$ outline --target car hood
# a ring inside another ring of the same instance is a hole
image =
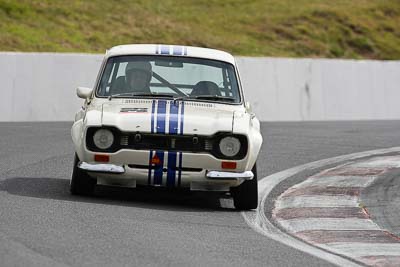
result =
[[[222,109],[211,103],[205,103],[185,101],[187,102],[168,100],[126,100],[119,103],[111,102],[102,104],[102,125],[113,126],[118,127],[121,131],[134,132],[138,131],[145,132],[179,134],[187,134],[210,135],[221,131],[228,132],[232,132],[233,118],[233,111]]]

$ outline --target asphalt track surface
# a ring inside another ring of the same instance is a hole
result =
[[[241,265],[256,266],[325,266],[330,264],[322,260],[299,251],[257,233],[248,226],[239,212],[233,209],[220,207],[218,197],[210,194],[178,195],[162,192],[126,190],[100,187],[95,197],[78,197],[70,195],[68,189],[73,157],[73,150],[70,135],[70,122],[21,123],[0,123],[0,261],[2,266],[91,266],[98,265],[133,266],[175,265],[182,266],[237,266]],[[295,166],[320,159],[368,150],[400,146],[400,121],[362,121],[351,122],[262,123],[264,143],[258,162],[259,179],[276,172]],[[282,191],[286,185],[282,183],[276,192]]]
[[[399,169],[389,171],[389,172],[367,188],[361,195],[362,203],[366,206],[371,217],[381,228],[386,229],[395,235],[400,236],[400,173]]]

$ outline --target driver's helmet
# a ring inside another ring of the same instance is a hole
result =
[[[128,78],[131,72],[132,73],[134,71],[141,71],[147,74],[148,81],[149,83],[152,77],[152,67],[150,63],[146,61],[132,61],[134,62],[129,62],[126,67],[125,72],[126,77]]]

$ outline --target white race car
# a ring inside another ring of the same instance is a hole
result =
[[[76,113],[71,132],[76,153],[70,187],[71,194],[87,195],[93,193],[96,184],[127,187],[148,186],[175,188],[187,188],[194,191],[211,191],[230,192],[236,209],[252,209],[257,207],[258,203],[256,160],[262,144],[259,121],[251,111],[250,104],[245,101],[235,61],[232,55],[218,50],[194,47],[162,45],[120,45],[112,48],[106,52],[94,89],[81,87],[77,88],[77,95],[85,100],[83,107]]]

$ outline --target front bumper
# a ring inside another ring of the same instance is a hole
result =
[[[151,169],[136,168],[132,168],[126,165],[104,164],[92,164],[85,162],[80,162],[77,167],[82,170],[87,171],[91,176],[97,179],[97,183],[103,185],[123,186],[132,187],[136,187],[136,185],[165,186],[171,186],[171,184],[168,180],[168,170],[163,170],[160,183],[155,184],[151,173],[155,171]],[[235,187],[239,185],[244,181],[253,179],[254,175],[251,171],[239,172],[232,172],[209,170],[203,170],[201,171],[182,171],[172,185],[182,187],[188,187],[193,191],[229,191],[230,187]]]
[[[206,175],[207,178],[212,179],[240,179],[249,180],[253,179],[254,175],[252,171],[247,171],[240,173],[234,172],[230,172],[212,171],[208,171]]]
[[[148,166],[149,164],[149,159],[154,156],[154,150],[152,155],[150,151],[140,150],[122,149],[114,153],[97,153],[89,151],[84,148],[81,152],[77,151],[79,158],[82,162],[85,162],[93,164],[98,164],[101,162],[95,162],[94,159],[96,154],[105,154],[109,155],[110,159],[109,163],[119,166],[135,165]],[[224,171],[226,170],[221,168],[221,162],[230,160],[223,160],[215,158],[213,155],[206,153],[201,153],[175,152],[177,155],[182,154],[182,167],[190,169],[196,168],[200,168],[208,170]],[[248,155],[246,158],[239,160],[233,160],[238,165],[234,171],[239,172],[243,172],[247,169],[252,169],[248,165]],[[164,159],[168,158],[170,152],[166,151],[163,151]],[[152,156],[149,158],[150,154]]]
[[[115,174],[121,174],[125,173],[125,168],[122,166],[120,166],[112,164],[91,164],[84,162],[80,162],[77,167],[82,170],[90,172],[104,173]]]

